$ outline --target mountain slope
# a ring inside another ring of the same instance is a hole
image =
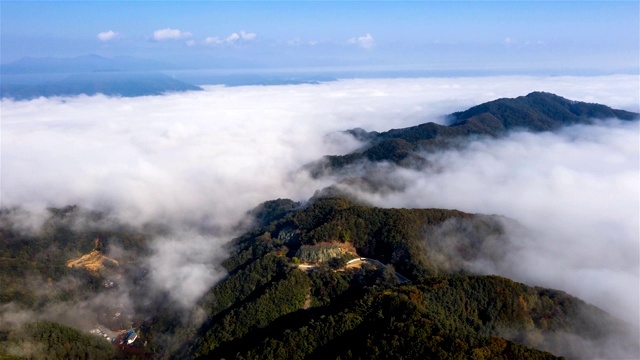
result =
[[[176,357],[310,359],[339,358],[493,358],[554,358],[548,351],[567,356],[585,355],[567,344],[571,341],[604,341],[612,336],[622,340],[621,323],[604,312],[561,291],[526,286],[501,277],[470,275],[464,271],[441,268],[429,261],[429,253],[441,251],[436,247],[425,246],[423,235],[451,219],[457,219],[463,226],[475,220],[475,242],[480,243],[502,231],[497,219],[454,211],[434,209],[379,209],[356,204],[342,197],[316,198],[306,207],[292,208],[293,202],[281,199],[263,206],[279,214],[269,225],[257,228],[236,240],[230,257],[224,264],[230,275],[206,295],[200,307],[209,311],[207,321],[188,345]],[[298,247],[320,243],[352,243],[360,256],[372,257],[390,265],[367,265],[357,268],[334,267],[329,261],[310,270],[299,267],[293,257]],[[460,255],[473,253],[474,242],[470,241],[467,246],[458,249]],[[412,284],[402,283],[394,271],[410,277]]]
[[[504,218],[440,209],[383,209],[360,204],[327,190],[303,204],[283,199],[266,202],[251,213],[256,219],[256,227],[228,244],[228,257],[223,263],[229,276],[211,288],[193,309],[179,308],[164,295],[156,293],[148,283],[145,255],[153,237],[163,233],[162,228],[149,227],[144,233],[132,232],[126,227],[110,222],[104,215],[72,207],[53,209],[39,233],[23,234],[15,221],[21,214],[1,213],[0,242],[4,243],[1,253],[0,317],[17,310],[49,313],[48,309],[68,309],[64,317],[69,322],[80,309],[85,331],[96,324],[113,331],[135,327],[140,338],[135,348],[117,349],[122,356],[135,352],[173,358],[402,358],[552,358],[556,355],[581,357],[586,344],[615,344],[586,355],[601,357],[637,351],[627,341],[624,324],[598,309],[564,292],[524,285],[501,277],[470,274],[467,263],[482,259],[486,241],[493,250],[505,243]],[[0,328],[0,355],[11,355],[14,344],[41,343],[57,352],[61,343],[35,338],[28,331],[41,325],[5,322]],[[66,262],[91,251],[111,253],[121,266],[94,271],[66,267]],[[329,245],[348,245],[349,252],[331,252],[314,263],[302,265],[296,255],[302,246],[308,251]],[[62,332],[73,338],[81,338],[57,324],[42,325],[53,333]],[[86,345],[83,351],[106,351],[104,339]],[[347,260],[366,256],[371,260],[354,262],[345,267]],[[39,286],[31,288],[23,286],[26,278]],[[128,295],[133,304],[127,306],[120,303]],[[188,318],[204,319],[204,323],[191,323]]]
[[[569,100],[551,93],[539,92],[533,92],[529,94],[512,99],[499,99],[473,107],[465,111],[450,114],[451,126],[485,125],[490,130],[507,130],[519,127],[534,131],[552,131],[564,126],[581,123],[591,123],[593,119],[601,119],[616,118],[622,120],[636,120],[639,114],[621,110],[612,109],[604,105]],[[484,118],[494,116],[500,123],[495,125],[488,121],[483,121]]]
[[[512,130],[523,130],[535,132],[554,131],[566,126],[578,124],[590,124],[597,119],[619,119],[625,121],[631,121],[639,118],[637,113],[613,109],[603,105],[573,101],[550,93],[534,92],[525,96],[497,99],[448,116],[450,125],[442,125],[431,122],[401,129],[395,129],[384,132],[367,132],[361,129],[348,130],[353,136],[369,143],[363,149],[343,156],[326,156],[320,161],[308,166],[314,176],[336,172],[345,167],[364,161],[378,162],[385,161],[408,167],[424,167],[429,161],[418,153],[434,151],[454,145],[456,141],[472,136],[481,136],[500,137]]]
[[[7,331],[4,335],[0,329],[0,337],[4,337],[4,341],[0,343],[0,358],[5,359],[110,359],[116,358],[116,352],[110,343],[96,336],[84,333],[76,329],[55,322],[36,322],[26,325],[23,329]]]

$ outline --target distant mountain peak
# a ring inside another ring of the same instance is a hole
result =
[[[343,156],[327,156],[318,163],[311,164],[309,167],[315,176],[328,172],[332,173],[346,166],[366,160],[374,162],[388,161],[399,165],[412,167],[424,165],[427,160],[418,155],[418,151],[433,151],[450,146],[452,139],[461,139],[472,135],[499,137],[513,130],[523,130],[535,132],[554,131],[566,126],[578,124],[592,124],[595,119],[619,119],[625,121],[637,120],[640,114],[623,110],[613,109],[604,105],[571,100],[549,92],[536,91],[516,98],[501,98],[474,106],[464,111],[456,112],[448,116],[449,125],[442,125],[431,122],[401,129],[394,129],[384,132],[367,132],[361,129],[357,129],[346,131],[361,140],[368,141],[368,145],[364,148]]]
[[[489,117],[498,119],[501,127],[506,130],[518,127],[533,131],[544,131],[555,130],[563,126],[580,123],[591,123],[593,119],[617,118],[623,120],[632,120],[637,118],[639,114],[621,110],[613,109],[604,105],[570,100],[552,93],[537,91],[524,96],[513,98],[502,98],[475,106],[465,111],[450,114],[452,125],[460,125],[475,121],[486,124],[493,130],[501,130],[489,122]]]

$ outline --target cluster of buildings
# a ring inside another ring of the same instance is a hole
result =
[[[134,343],[138,336],[134,328],[125,332],[120,333],[120,335],[116,337],[111,337],[98,326],[97,325],[94,329],[90,330],[90,333],[98,335],[103,337],[114,344],[117,340],[119,345],[125,344],[130,345]]]

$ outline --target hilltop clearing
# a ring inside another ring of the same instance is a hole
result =
[[[66,263],[67,267],[73,268],[74,267],[80,267],[95,272],[105,267],[118,267],[119,263],[117,260],[110,258],[102,254],[97,250],[93,249],[90,253],[84,255],[79,258],[74,260],[70,260]]]

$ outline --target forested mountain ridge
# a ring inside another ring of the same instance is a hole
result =
[[[514,98],[502,98],[473,107],[465,111],[453,113],[449,117],[452,127],[463,126],[475,123],[484,125],[493,130],[501,128],[507,130],[519,127],[534,131],[545,131],[556,130],[560,127],[579,123],[587,124],[592,123],[594,119],[610,119],[614,118],[627,121],[637,119],[639,114],[623,110],[617,110],[601,104],[573,101],[551,93],[543,92],[533,92],[527,95]],[[492,116],[499,120],[499,124],[484,120]]]
[[[562,344],[580,338],[599,341],[617,333],[619,322],[600,310],[560,291],[526,286],[502,277],[471,275],[462,268],[455,269],[441,268],[437,262],[430,262],[442,249],[425,239],[430,230],[454,219],[460,222],[460,229],[470,226],[475,231],[460,231],[473,238],[456,249],[459,257],[470,257],[485,238],[498,236],[503,231],[500,218],[438,209],[381,209],[356,204],[344,197],[317,198],[305,207],[285,199],[262,205],[278,215],[271,223],[235,239],[231,256],[224,264],[230,275],[206,295],[202,307],[210,310],[207,322],[199,329],[190,346],[177,353],[177,357],[228,358],[318,359],[329,358],[494,358],[553,358],[552,354],[532,349],[562,350]],[[377,259],[389,265],[382,267],[343,268],[346,260],[325,262],[309,272],[299,267],[295,256],[297,248],[326,242],[351,243],[359,255]],[[411,278],[411,285],[400,282],[394,271]],[[570,351],[562,355],[578,356]]]
[[[366,161],[377,162],[386,161],[409,167],[422,167],[429,162],[419,153],[445,149],[459,141],[472,136],[481,136],[500,137],[512,130],[524,130],[534,132],[555,131],[565,126],[580,124],[591,124],[598,119],[619,119],[625,121],[638,120],[638,113],[615,109],[599,104],[573,101],[554,94],[543,92],[533,92],[527,95],[514,98],[502,98],[475,106],[467,110],[450,114],[446,118],[450,125],[442,125],[430,122],[402,129],[394,129],[384,132],[368,132],[362,129],[355,129],[346,131],[355,137],[368,143],[363,148],[352,153],[344,155],[325,156],[322,160],[307,166],[315,176],[339,171],[344,167]]]
[[[304,203],[283,199],[266,202],[251,212],[257,226],[228,244],[229,257],[222,263],[229,275],[203,296],[192,313],[204,312],[205,320],[200,326],[184,320],[193,316],[177,310],[167,298],[151,290],[146,274],[145,243],[165,230],[149,227],[143,232],[135,232],[99,214],[74,207],[51,209],[41,233],[23,234],[3,216],[2,291],[0,309],[35,313],[69,307],[67,316],[81,309],[86,325],[117,329],[136,328],[139,336],[134,347],[112,351],[105,340],[78,334],[58,324],[36,320],[21,327],[7,323],[0,327],[0,355],[26,354],[17,350],[26,343],[37,348],[39,352],[71,357],[85,353],[90,358],[127,358],[133,354],[179,358],[272,358],[276,359],[365,358],[519,358],[546,359],[555,355],[579,356],[575,351],[580,341],[605,341],[610,338],[623,339],[621,323],[604,312],[564,292],[527,286],[502,277],[471,274],[465,265],[484,255],[480,249],[486,241],[502,243],[505,218],[440,209],[385,209],[362,205],[329,191]],[[349,244],[356,252],[339,255],[305,270],[295,255],[300,247],[312,248],[329,244]],[[121,267],[96,271],[66,267],[65,262],[91,250],[111,255]],[[345,262],[358,256],[379,260],[385,265],[367,262],[347,267]],[[46,284],[45,288],[19,287],[23,278]],[[133,304],[116,305],[126,290]],[[444,245],[454,233],[458,238],[453,250]],[[103,304],[98,303],[87,309],[87,302],[102,298]],[[72,280],[73,287],[53,289]],[[396,272],[408,278],[411,282],[401,281]],[[116,312],[124,312],[118,319],[112,318]]]

